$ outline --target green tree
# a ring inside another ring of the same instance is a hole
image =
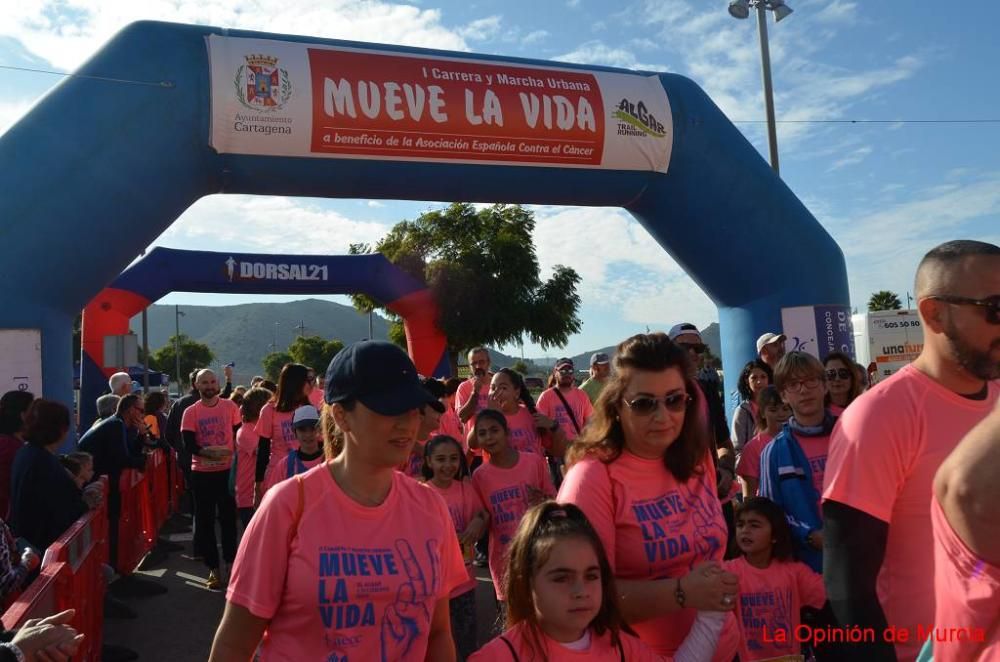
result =
[[[319,373],[324,373],[330,362],[344,346],[340,340],[325,340],[319,336],[300,336],[290,345],[287,352],[295,362],[311,367]]]
[[[176,375],[175,344],[176,336],[171,336],[164,346],[150,354],[150,368],[167,374],[180,383],[185,382],[193,369],[209,367],[214,359],[214,354],[207,345],[197,342],[185,334],[181,334],[179,338],[180,344],[180,363],[181,379]]]
[[[525,336],[544,348],[564,345],[581,327],[577,314],[580,302],[576,289],[581,277],[572,269],[558,264],[548,281],[542,281],[532,236],[535,224],[533,214],[522,206],[498,204],[478,211],[469,203],[455,203],[444,209],[424,213],[414,221],[399,222],[377,245],[355,244],[350,247],[350,254],[381,253],[397,266],[429,286],[441,310],[439,324],[446,337],[453,370],[460,352],[479,343],[499,346],[523,342]],[[383,304],[363,295],[355,295],[351,298],[358,309],[367,312],[374,309],[386,310]],[[402,339],[400,319],[390,314],[390,337],[397,342]]]
[[[273,352],[266,355],[262,360],[262,365],[266,378],[277,383],[281,370],[286,363],[295,363],[296,361],[291,354],[286,351],[280,352]]]
[[[522,359],[517,359],[511,367],[515,372],[517,372],[523,376],[529,375],[529,365],[526,361]]]
[[[883,290],[872,294],[868,303],[868,310],[872,312],[888,310],[901,310],[902,304],[897,294],[890,291]]]

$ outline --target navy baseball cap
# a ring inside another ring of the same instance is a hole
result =
[[[416,369],[411,359],[400,347],[385,341],[361,341],[344,348],[331,361],[327,370],[324,394],[326,403],[331,404],[351,400],[357,400],[376,413],[386,416],[396,416],[425,405],[433,405],[437,400],[422,386]]]

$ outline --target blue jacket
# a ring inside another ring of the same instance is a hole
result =
[[[822,572],[822,553],[805,542],[810,532],[822,529],[822,518],[820,510],[820,496],[814,486],[811,468],[807,458],[795,436],[829,436],[836,420],[828,411],[823,423],[815,428],[802,428],[792,418],[770,444],[766,446],[761,456],[759,494],[773,501],[783,509],[797,545],[797,557],[817,572]]]

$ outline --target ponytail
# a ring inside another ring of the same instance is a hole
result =
[[[512,383],[514,387],[519,390],[519,400],[533,416],[537,411],[535,402],[524,382],[524,378],[517,372],[509,368],[502,368],[496,372],[506,375]]]

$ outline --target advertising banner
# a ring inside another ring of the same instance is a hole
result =
[[[41,343],[41,333],[39,329],[0,329],[0,387],[3,392],[15,390],[32,392],[36,397],[43,397]]]
[[[916,359],[923,349],[923,332],[920,318],[917,310],[900,310],[896,311],[883,311],[868,313],[868,324],[867,331],[870,360],[877,365],[877,379],[881,380],[893,374],[901,368]]]
[[[672,117],[665,91],[657,76],[598,72],[565,68],[266,40],[212,36],[207,39],[211,74],[212,123],[210,145],[220,153],[549,166],[667,172],[672,145]]]
[[[782,319],[783,333],[787,336],[786,351],[801,351],[809,353],[822,361],[832,352],[842,352],[853,358],[855,354],[854,338],[850,307],[843,305],[819,305],[782,308]]]

